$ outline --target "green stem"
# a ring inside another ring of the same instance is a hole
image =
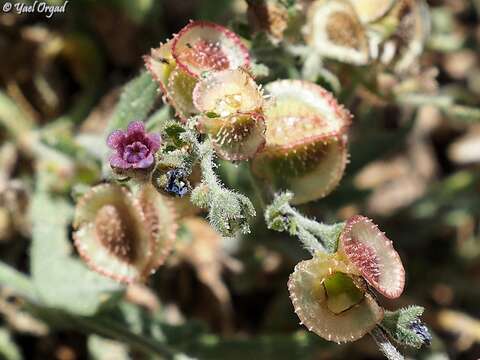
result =
[[[265,187],[260,185],[258,180],[256,179],[252,173],[251,168],[249,168],[248,173],[248,177],[255,194],[255,196],[258,201],[260,208],[262,212],[266,209],[267,205],[267,203],[266,199],[269,194],[269,192]]]
[[[370,333],[380,350],[385,356],[389,360],[403,360],[405,359],[403,355],[399,353],[399,352],[395,347],[389,340],[381,328],[375,327]]]
[[[319,240],[322,248],[322,251],[327,252],[334,252],[336,249],[336,240],[339,233],[339,226],[343,227],[343,224],[336,224],[330,225],[319,222],[308,218],[301,214],[295,209],[288,205],[288,211],[294,218],[294,220],[299,228],[304,233],[311,234],[312,237]],[[303,236],[299,238],[302,240],[302,238],[310,243],[309,237]],[[304,243],[305,246],[308,245]]]
[[[397,104],[404,105],[409,105],[417,107],[427,105],[435,106],[442,111],[449,117],[455,120],[462,121],[468,123],[476,123],[480,122],[480,109],[463,105],[455,104],[454,100],[452,97],[444,95],[416,94],[403,94],[396,97]]]
[[[92,332],[121,341],[128,344],[132,347],[146,354],[154,354],[162,356],[162,358],[169,360],[174,358],[179,352],[166,345],[153,340],[147,337],[141,336],[133,333],[122,326],[114,322],[103,319],[94,319],[82,317],[76,317],[72,316],[71,318],[72,322],[77,324],[85,333]]]
[[[214,157],[214,153],[211,141],[207,139],[201,145],[196,140],[196,146],[198,147],[198,151],[200,159],[200,165],[204,179],[208,187],[213,191],[220,191],[221,189],[218,178],[214,171],[215,164],[213,159]]]
[[[313,255],[319,251],[331,253],[335,252],[337,248],[337,240],[340,233],[343,228],[344,224],[340,223],[331,225],[321,223],[306,217],[293,208],[289,203],[292,197],[291,193],[277,195],[272,203],[266,210],[265,215],[268,227],[278,231],[288,231],[292,236],[297,236],[307,250]]]

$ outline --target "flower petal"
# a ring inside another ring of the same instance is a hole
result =
[[[117,154],[115,154],[110,157],[110,165],[112,168],[123,169],[128,169],[132,167],[132,164],[129,163],[123,159]]]
[[[141,121],[132,121],[128,126],[127,131],[127,135],[130,136],[134,134],[145,134],[145,127],[143,122]]]
[[[150,167],[153,163],[154,161],[154,157],[152,153],[150,153],[147,157],[134,164],[133,167],[137,169],[146,169]]]
[[[153,153],[159,150],[161,143],[161,138],[160,134],[154,133],[152,133],[147,135],[148,144],[147,144],[151,152]]]
[[[121,130],[115,130],[108,136],[107,140],[107,144],[110,148],[114,149],[118,149],[123,143],[126,137],[125,131]]]

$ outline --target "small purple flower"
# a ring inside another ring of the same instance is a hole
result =
[[[127,130],[116,130],[110,134],[107,140],[107,145],[114,150],[114,154],[110,157],[110,164],[112,168],[116,170],[145,169],[150,168],[154,162],[154,154],[159,150],[161,142],[161,138],[159,134],[150,133],[146,133],[143,122],[139,121],[134,121],[129,124]]]

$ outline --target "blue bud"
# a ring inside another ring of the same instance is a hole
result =
[[[432,338],[432,337],[426,325],[419,320],[417,319],[410,324],[410,329],[416,333],[422,340],[424,344],[429,345],[430,345]]]
[[[165,191],[171,194],[176,196],[181,197],[185,196],[190,190],[190,185],[187,179],[187,174],[185,170],[178,168],[180,169],[176,169],[170,170],[166,173],[167,179],[167,184],[165,187]]]

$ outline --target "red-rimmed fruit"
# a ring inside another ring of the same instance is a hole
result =
[[[340,105],[330,93],[321,87],[312,83],[296,80],[280,80],[267,85],[266,88],[273,98],[272,104],[265,109],[266,133],[266,144],[263,150],[256,155],[252,162],[252,170],[255,175],[263,180],[276,191],[289,190],[294,193],[293,204],[303,203],[324,197],[334,189],[343,175],[347,159],[346,132],[350,123],[350,114]]]
[[[264,99],[263,93],[248,72],[240,68],[209,73],[200,80],[194,89],[193,96],[194,104],[201,114],[198,124],[199,131],[208,134],[212,140],[220,156],[228,160],[242,160],[250,158],[264,146],[265,140],[265,126],[263,114]]]
[[[403,291],[405,283],[405,273],[403,265],[399,256],[393,247],[392,241],[387,238],[371,220],[363,216],[357,215],[352,217],[347,221],[346,225],[339,238],[339,252],[343,254],[358,270],[370,285],[387,298],[396,298],[400,296]]]
[[[121,186],[109,184],[95,186],[81,198],[76,207],[74,222],[74,235],[75,245],[80,255],[93,270],[119,281],[127,283],[142,281],[164,261],[166,256],[172,250],[176,229],[175,214],[173,210],[162,196],[154,191],[150,191],[147,186],[136,196]]]
[[[294,272],[290,275],[288,286],[290,297],[296,313],[302,322],[309,330],[330,341],[341,342],[354,341],[362,337],[370,331],[383,319],[384,311],[367,291],[364,282],[355,268],[336,254],[317,253],[312,259],[303,261],[296,265]]]
[[[373,22],[381,18],[387,14],[392,8],[395,4],[397,0],[350,0],[358,16],[363,23]]]
[[[196,110],[192,102],[192,95],[193,89],[196,83],[196,79],[191,76],[187,73],[179,68],[172,54],[172,45],[173,41],[170,40],[164,44],[161,44],[159,48],[152,49],[150,55],[144,57],[145,64],[147,69],[158,84],[163,94],[163,100],[174,108],[180,119],[184,121],[192,115],[196,114]]]
[[[350,2],[346,0],[317,0],[308,7],[307,25],[305,33],[305,39],[308,45],[322,56],[338,60],[342,62],[358,65],[364,65],[370,62],[370,55],[369,44],[366,30],[357,15],[354,8]]]
[[[230,30],[220,25],[214,23],[203,21],[196,21],[190,23],[181,30],[174,38],[173,43],[172,53],[179,67],[194,77],[200,76],[203,72],[210,71],[218,71],[228,69],[234,69],[240,67],[248,67],[250,62],[248,50],[237,35]]]

